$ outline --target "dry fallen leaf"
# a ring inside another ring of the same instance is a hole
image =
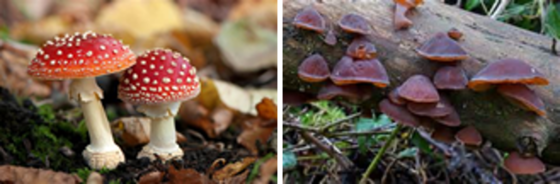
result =
[[[121,0],[117,1],[113,1],[109,6],[103,8],[100,12],[96,20],[96,24],[102,29],[108,30],[112,30],[116,32],[122,31],[131,34],[133,37],[143,39],[150,37],[158,33],[161,33],[180,28],[182,16],[179,8],[170,0]]]
[[[151,119],[144,117],[124,117],[113,121],[111,125],[116,133],[124,142],[126,146],[135,146],[139,145],[146,144],[150,141],[150,135],[149,137]],[[177,140],[178,143],[185,142],[187,141],[185,136],[178,132],[176,132]]]
[[[239,184],[246,183],[247,178],[249,173],[249,170],[247,170],[241,174],[228,178],[227,178],[220,182],[220,183],[227,184]]]
[[[267,98],[263,98],[263,100],[256,106],[258,113],[259,117],[263,117],[261,118],[276,120],[277,118],[277,107],[271,99]]]
[[[276,156],[268,160],[260,166],[259,170],[260,170],[259,174],[259,178],[256,178],[258,179],[253,182],[256,184],[265,184],[269,183],[271,177],[275,174],[277,170],[277,167],[278,161]]]
[[[271,107],[276,105],[269,100],[265,98],[257,105],[257,109],[260,105],[260,109],[268,109],[265,111],[263,110],[259,111],[259,118],[248,118],[242,123],[243,131],[237,139],[238,142],[248,149],[254,154],[258,154],[257,143],[262,144],[266,143],[273,133],[276,128],[277,124],[276,118],[270,119],[266,117],[272,117],[272,114],[276,115],[276,107]],[[268,114],[262,114],[266,112]]]
[[[158,171],[154,171],[149,173],[148,173],[140,177],[138,184],[160,184],[163,178],[164,174],[164,173]]]
[[[104,180],[102,175],[97,172],[93,171],[94,172],[91,172],[87,179],[86,183],[89,184],[103,184],[103,180]]]
[[[52,183],[61,184],[75,184],[83,182],[77,175],[73,174],[69,174],[61,172],[57,172],[50,170],[38,169],[21,167],[17,166],[4,165],[0,167],[0,183],[9,183],[22,184],[26,183],[41,184],[48,184]]]
[[[51,94],[51,89],[46,85],[34,80],[27,75],[27,64],[30,59],[28,59],[29,52],[33,52],[35,51],[23,50],[17,50],[22,52],[18,53],[12,51],[18,48],[11,48],[12,46],[7,45],[3,45],[4,48],[10,47],[12,50],[4,50],[0,51],[1,56],[0,59],[0,86],[6,87],[16,94],[23,96],[32,96],[45,97]]]
[[[208,184],[215,183],[207,177],[207,176],[197,172],[196,170],[192,169],[182,169],[178,170],[172,165],[171,165],[168,170],[168,175],[169,183],[172,184]]]
[[[221,169],[216,171],[212,174],[212,179],[215,181],[222,181],[224,180],[232,177],[244,170],[250,165],[254,163],[257,159],[253,157],[248,157],[246,158],[245,158],[241,161],[233,163],[231,163],[225,166]]]
[[[231,11],[228,17],[229,20],[233,20],[246,19],[247,21],[255,23],[263,27],[269,28],[271,30],[276,30],[277,24],[277,0],[241,0]]]

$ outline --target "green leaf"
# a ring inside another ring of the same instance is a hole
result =
[[[546,33],[553,37],[553,38],[560,39],[560,3],[555,3],[557,4],[552,4],[548,6],[545,21],[545,27]]]
[[[397,157],[400,158],[415,158],[415,157],[418,152],[418,148],[416,147],[412,147],[405,149],[398,153]]]
[[[283,168],[286,169],[290,169],[296,167],[297,163],[297,158],[295,154],[291,151],[284,151],[283,154]]]
[[[359,118],[357,123],[356,124],[356,130],[357,132],[361,132],[370,130],[374,128],[376,123],[373,119],[367,118]],[[368,135],[362,135],[357,138],[360,153],[364,154],[367,150],[373,143],[373,141],[374,141],[372,137]]]
[[[414,132],[414,133],[411,138],[411,142],[422,151],[426,153],[431,154],[433,153],[430,147],[430,143],[428,143],[425,139],[420,136],[418,132]]]
[[[481,4],[480,0],[467,0],[465,4],[465,9],[470,11],[479,6],[480,6],[480,2]]]

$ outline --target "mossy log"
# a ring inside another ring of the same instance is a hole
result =
[[[542,117],[514,106],[494,90],[481,93],[466,90],[451,92],[444,92],[450,99],[459,113],[463,124],[475,126],[494,146],[503,150],[513,150],[535,146],[534,152],[539,154],[548,163],[560,164],[560,57],[553,55],[551,49],[552,39],[548,37],[524,30],[444,4],[435,0],[426,0],[424,4],[411,12],[408,16],[415,23],[410,29],[395,31],[393,25],[393,15],[394,3],[390,0],[347,2],[349,1],[331,1],[313,2],[292,0],[283,2],[283,81],[284,89],[289,89],[312,93],[316,93],[323,83],[312,84],[301,81],[297,76],[297,67],[302,60],[314,53],[320,53],[328,60],[331,69],[343,55],[353,36],[342,32],[337,25],[338,19],[346,13],[358,13],[369,21],[372,31],[367,36],[377,47],[378,57],[385,66],[390,77],[390,86],[384,89],[375,89],[371,99],[367,102],[375,108],[377,103],[392,89],[414,74],[422,74],[432,77],[439,64],[420,58],[415,51],[418,46],[437,32],[444,32],[452,28],[460,30],[464,35],[460,43],[471,57],[460,64],[470,78],[488,63],[505,58],[515,58],[524,60],[545,74],[551,82],[548,86],[535,86],[531,87],[546,103],[547,116]],[[327,45],[323,40],[326,36],[298,29],[291,25],[291,21],[297,12],[308,6],[313,6],[327,19],[327,23],[337,34],[337,44],[333,46]]]

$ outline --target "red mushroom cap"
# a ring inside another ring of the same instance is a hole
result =
[[[326,80],[330,75],[330,70],[327,63],[323,57],[319,54],[315,54],[310,56],[303,61],[298,68],[298,75],[301,80],[308,82],[320,82]]]
[[[441,117],[449,115],[453,110],[453,107],[449,101],[445,97],[441,96],[439,102],[435,103],[417,103],[411,102],[407,104],[407,107],[410,112],[416,115],[422,116],[433,117]]]
[[[311,7],[306,8],[298,13],[295,17],[293,21],[293,24],[297,27],[304,29],[315,31],[321,33],[325,32],[326,25],[324,20],[317,10],[310,6]]]
[[[351,33],[359,34],[363,35],[367,34],[370,30],[370,28],[369,24],[365,18],[361,16],[356,14],[351,13],[345,15],[340,19],[338,23],[341,28],[345,31]]]
[[[458,30],[459,29],[453,28],[451,29],[447,32],[447,33],[449,37],[453,39],[458,41],[459,40],[462,38],[463,34],[463,33]]]
[[[367,38],[363,37],[358,37],[357,39],[356,37],[348,47],[346,53],[346,55],[353,57],[351,58],[360,59],[372,59],[376,58],[377,54],[377,51],[374,44],[371,43]]]
[[[394,104],[388,100],[384,98],[379,104],[380,111],[382,112],[392,119],[398,123],[402,124],[407,126],[416,127],[420,124],[418,118],[416,117],[412,114],[405,108],[401,106]]]
[[[536,113],[539,115],[544,116],[546,115],[546,111],[544,102],[536,94],[536,93],[525,85],[521,84],[504,84],[498,86],[498,92],[502,95],[512,100],[522,108],[527,109]]]
[[[489,64],[475,75],[468,83],[468,87],[476,91],[481,91],[486,86],[492,84],[517,84],[540,85],[548,85],[549,81],[545,77],[545,76],[536,69],[525,62],[521,60],[515,59],[503,59]]]
[[[419,103],[437,103],[440,99],[439,95],[436,89],[432,83],[429,78],[423,75],[414,75],[406,80],[401,86],[398,91],[400,96],[408,101]]]
[[[62,38],[55,37],[54,41],[48,41],[41,47],[29,66],[27,73],[31,76],[36,78],[49,80],[81,78],[94,77],[119,72],[135,64],[135,56],[129,48],[109,35],[98,35],[95,33],[87,32],[82,34],[78,33],[71,35],[67,35]]]
[[[354,61],[351,57],[344,56],[337,64],[334,68],[331,74],[331,78],[334,83],[338,85],[354,84],[359,83],[371,83],[376,86],[382,88],[387,87],[389,81],[387,73],[383,65],[377,59],[363,60],[358,60]]]
[[[196,75],[196,69],[191,65],[189,60],[178,53],[173,53],[171,50],[156,49],[147,51],[137,58],[138,63],[129,69],[121,76],[119,88],[119,98],[130,103],[138,105],[145,104],[157,104],[171,102],[184,101],[196,97],[200,91],[200,86],[199,79]]]
[[[455,136],[456,139],[461,142],[468,146],[479,146],[481,145],[483,140],[481,135],[478,130],[475,127],[471,126],[467,126],[459,131]]]
[[[329,100],[337,96],[346,97],[344,98],[355,100],[363,100],[368,99],[371,95],[371,88],[358,87],[360,86],[354,84],[346,85],[336,85],[330,82],[326,83],[328,84],[323,85],[323,87],[319,90],[317,98],[323,100]]]
[[[408,102],[407,101],[399,96],[398,92],[399,88],[394,88],[388,95],[388,99],[393,103],[399,105],[404,105]]]
[[[454,40],[450,38],[447,34],[443,33],[438,33],[429,40],[423,43],[417,50],[418,54],[425,58],[433,61],[446,62],[450,62],[467,59],[468,57],[466,51],[462,49],[460,45]]]
[[[446,66],[439,68],[434,76],[434,80],[433,82],[436,88],[439,89],[458,90],[465,89],[468,83],[468,79],[465,73],[461,67],[457,66]]]
[[[437,122],[447,126],[453,127],[457,127],[457,126],[461,125],[461,121],[459,115],[455,110],[456,109],[452,109],[451,113],[448,115],[441,117],[434,117],[433,119]]]
[[[521,156],[518,152],[510,152],[508,156],[504,161],[504,167],[509,171],[514,174],[536,174],[544,172],[546,169],[546,167],[542,161],[537,157],[525,157]]]

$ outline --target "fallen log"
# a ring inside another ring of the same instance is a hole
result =
[[[514,106],[498,94],[495,90],[479,93],[468,90],[452,92],[444,92],[451,100],[461,117],[462,123],[466,125],[473,125],[497,148],[508,151],[517,150],[529,151],[540,155],[545,162],[560,164],[560,58],[552,54],[550,47],[552,43],[551,38],[528,31],[447,5],[435,0],[426,0],[424,4],[414,10],[408,15],[414,23],[409,30],[394,31],[393,18],[394,3],[390,0],[348,2],[344,1],[330,1],[314,2],[293,0],[283,2],[283,85],[285,90],[294,90],[316,94],[323,83],[311,84],[298,80],[297,69],[299,63],[311,54],[318,53],[327,58],[331,70],[344,53],[351,40],[352,36],[341,31],[336,25],[339,18],[348,12],[363,15],[370,23],[372,30],[367,36],[377,47],[378,57],[387,69],[391,84],[386,89],[375,89],[371,99],[363,103],[369,104],[376,108],[378,102],[387,95],[390,90],[399,85],[414,74],[422,74],[432,77],[439,64],[420,58],[415,51],[418,46],[437,32],[444,32],[454,27],[465,34],[459,44],[470,54],[470,59],[461,62],[461,66],[470,78],[489,62],[505,58],[515,58],[524,60],[544,73],[550,81],[550,85],[542,87],[532,87],[545,102],[547,115],[542,117]],[[336,32],[338,41],[336,45],[330,46],[323,41],[324,37],[313,32],[298,29],[291,25],[291,21],[297,12],[308,6],[313,6],[327,19],[327,23]]]

